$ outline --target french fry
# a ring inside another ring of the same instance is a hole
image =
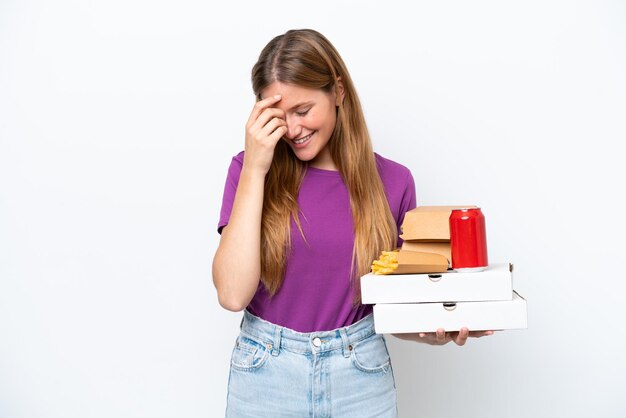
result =
[[[380,256],[378,260],[374,260],[372,264],[372,272],[377,275],[390,274],[397,269],[398,265],[398,261],[397,257],[399,252],[397,251],[382,251]]]

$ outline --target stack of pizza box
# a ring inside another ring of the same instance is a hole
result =
[[[459,272],[449,269],[450,246],[449,219],[452,209],[465,206],[422,206],[406,213],[402,228],[403,245],[400,252],[405,260],[429,260],[429,266],[403,265],[401,258],[399,268],[393,274],[378,275],[371,273],[361,277],[361,303],[374,304],[374,320],[377,333],[435,332],[439,328],[449,331],[457,331],[466,326],[470,331],[489,330],[520,329],[527,328],[527,301],[513,289],[513,263],[492,263],[482,272]],[[441,268],[432,261],[435,254],[447,263]]]

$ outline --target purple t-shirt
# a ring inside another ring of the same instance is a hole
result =
[[[351,325],[372,312],[372,305],[354,305],[354,288],[350,282],[350,271],[354,238],[354,227],[348,192],[339,172],[308,167],[298,197],[298,203],[301,210],[300,221],[307,242],[304,241],[292,218],[291,225],[292,248],[287,257],[285,278],[279,291],[271,298],[262,283],[247,308],[251,313],[269,322],[301,332],[325,331]],[[375,154],[376,161],[391,211],[399,230],[405,213],[416,206],[416,197],[414,179],[406,167]],[[228,173],[224,193],[218,231],[228,223],[243,163],[244,152],[233,157]],[[398,247],[403,242],[398,237]]]

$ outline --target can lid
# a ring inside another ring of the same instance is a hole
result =
[[[482,208],[478,207],[461,207],[457,208],[451,210],[453,211],[462,211],[475,210],[479,210]]]

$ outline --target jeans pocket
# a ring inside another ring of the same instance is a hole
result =
[[[386,373],[391,370],[391,363],[389,354],[382,335],[375,335],[360,342],[353,345],[351,356],[352,364],[361,371],[369,373]]]
[[[264,344],[241,334],[237,339],[231,358],[231,366],[236,369],[243,371],[251,371],[259,369],[268,360],[269,352]]]

